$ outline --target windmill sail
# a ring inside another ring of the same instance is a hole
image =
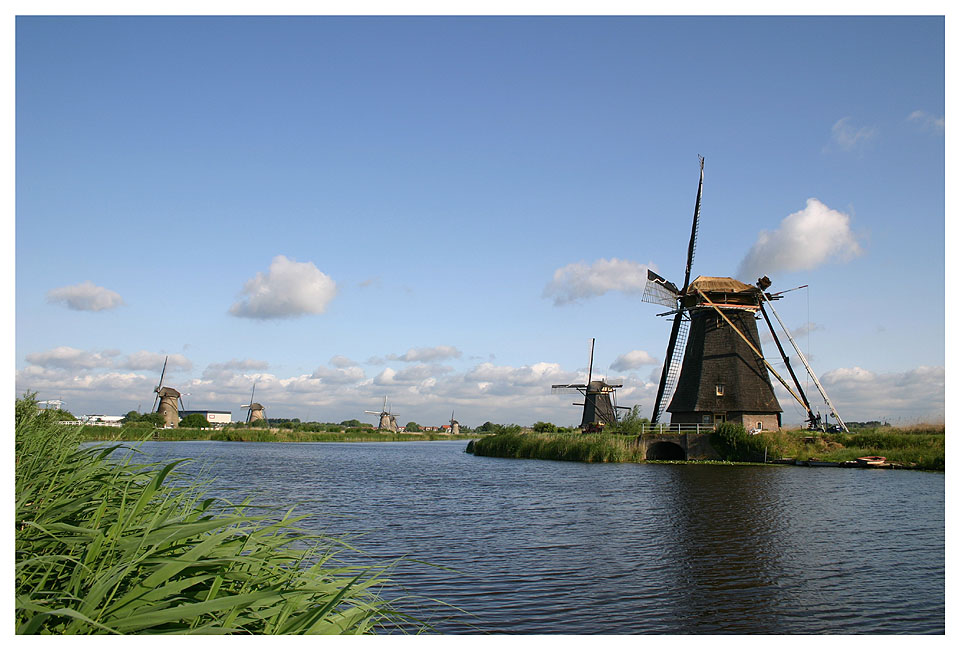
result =
[[[677,341],[681,331],[684,317],[682,309],[675,314],[666,352],[656,399],[651,420],[652,425],[658,423],[666,403],[664,398],[669,396],[666,391],[672,371],[675,381],[677,370],[673,369],[675,364],[679,365],[680,359],[675,359],[677,348]],[[678,295],[678,302],[672,306],[678,307],[679,299],[686,292],[689,285],[692,266],[695,254],[702,194],[704,158],[699,156],[700,171],[698,188],[688,249],[683,286]],[[682,359],[682,346],[680,355]],[[650,276],[648,272],[648,281]]]
[[[647,274],[647,280],[641,300],[643,302],[658,304],[667,307],[676,308],[680,292],[676,285],[648,269]]]

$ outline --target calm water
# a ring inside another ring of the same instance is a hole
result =
[[[483,458],[463,453],[465,441],[396,443],[300,443],[153,442],[141,446],[150,460],[190,457],[217,479],[213,492],[237,501],[245,494],[264,504],[301,504],[299,512],[323,513],[305,525],[325,533],[365,533],[355,543],[369,554],[366,563],[406,557],[448,567],[444,569],[403,561],[392,576],[419,602],[436,598],[470,613],[432,606],[428,612],[438,632],[452,633],[678,634],[755,633],[944,633],[944,474],[827,468],[636,465],[603,465]]]

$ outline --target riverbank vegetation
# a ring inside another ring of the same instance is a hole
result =
[[[79,429],[82,439],[89,441],[130,441],[149,440],[172,441],[205,441],[210,440],[252,442],[386,442],[436,440],[468,440],[477,436],[469,433],[453,435],[436,432],[410,433],[381,432],[373,428],[352,428],[336,431],[315,431],[247,426],[225,426],[221,428],[195,428],[182,426],[169,429],[156,429],[151,425],[134,425],[117,427],[86,425]]]
[[[123,446],[81,446],[81,429],[60,424],[37,408],[32,395],[15,402],[15,627],[19,634],[150,633],[294,633],[363,633],[410,623],[376,593],[387,580],[385,566],[358,567],[339,563],[337,553],[349,547],[341,540],[303,533],[292,514],[232,505],[203,495],[202,485],[177,471],[179,461],[167,464],[137,464],[133,452],[122,453]]]
[[[945,424],[920,424],[907,427],[886,426],[853,430],[849,433],[817,433],[804,430],[765,432],[754,437],[764,444],[769,458],[794,458],[800,460],[820,460],[830,462],[841,462],[867,456],[884,456],[890,462],[918,469],[943,471],[945,467]]]
[[[884,456],[891,462],[910,468],[941,471],[945,469],[945,430],[943,425],[922,425],[905,428],[884,427],[854,431],[849,434],[841,433],[822,434],[801,430],[768,431],[752,436],[740,425],[725,422],[709,435],[711,445],[723,461],[751,463],[788,458],[840,462],[866,456]],[[643,462],[645,458],[637,436],[610,433],[592,434],[511,431],[492,435],[469,443],[466,452],[481,456],[589,462]]]
[[[467,445],[466,452],[481,456],[587,462],[643,462],[643,455],[641,449],[632,437],[604,434],[517,432],[507,432],[473,440]]]

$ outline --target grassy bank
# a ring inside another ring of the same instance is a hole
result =
[[[113,427],[87,425],[80,428],[80,436],[87,441],[129,441],[152,440],[182,441],[209,440],[255,442],[385,442],[439,440],[470,440],[477,435],[466,434],[455,436],[429,432],[417,434],[411,433],[380,433],[374,429],[364,429],[329,432],[297,431],[278,428],[226,428],[221,430],[189,428],[157,429],[135,426]]]
[[[854,431],[849,434],[840,433],[812,436],[806,431],[792,431],[766,432],[757,436],[767,447],[770,458],[794,458],[802,460],[816,459],[832,462],[840,462],[864,456],[884,456],[891,462],[921,469],[944,471],[945,467],[945,425],[918,425],[910,427],[886,427]]]
[[[608,434],[552,433],[532,433],[503,433],[472,441],[467,445],[466,452],[480,456],[588,462],[643,462],[643,456],[633,437]]]
[[[19,634],[150,633],[293,633],[367,633],[386,625],[403,625],[405,619],[375,593],[386,582],[385,567],[341,565],[335,556],[347,546],[338,539],[307,534],[295,527],[299,518],[287,513],[276,516],[204,497],[200,486],[177,473],[177,462],[163,466],[108,459],[111,448],[79,448],[80,430],[57,424],[37,411],[34,401],[25,398],[16,403],[15,444],[15,626]]]
[[[850,434],[824,434],[812,437],[808,431],[765,432],[751,437],[740,427],[727,425],[711,437],[711,443],[722,459],[729,462],[755,462],[767,459],[793,458],[803,460],[816,459],[833,462],[852,460],[862,456],[884,456],[891,462],[918,469],[945,470],[945,434],[943,425],[900,428],[890,427],[858,431]],[[530,433],[498,434],[469,442],[466,451],[481,456],[589,462],[644,462],[636,436],[605,434]]]

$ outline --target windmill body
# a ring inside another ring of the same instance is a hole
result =
[[[179,422],[179,414],[178,403],[181,398],[181,393],[175,389],[163,385],[164,376],[168,358],[166,356],[164,362],[161,372],[160,380],[154,390],[157,396],[155,400],[155,404],[156,412],[162,415],[165,427],[177,427]]]
[[[178,402],[180,398],[180,393],[175,389],[168,387],[161,387],[157,392],[159,400],[156,412],[161,414],[163,418],[165,427],[177,427],[179,420]]]
[[[251,423],[265,420],[265,408],[262,404],[254,402],[254,403],[249,404],[248,409],[247,423]]]
[[[265,407],[261,404],[253,401],[255,390],[255,382],[254,382],[251,393],[251,397],[249,403],[241,406],[241,408],[247,408],[248,412],[246,420],[246,423],[249,424],[260,421],[266,421],[265,414]]]
[[[609,384],[602,380],[595,380],[584,386],[584,408],[580,427],[585,432],[597,430],[603,427],[617,422],[616,408],[612,399],[615,389],[622,387],[622,384]]]
[[[756,315],[762,299],[759,287],[744,284],[732,278],[699,276],[678,299],[689,320],[689,330],[675,391],[667,409],[671,416],[671,424],[713,424],[726,421],[739,423],[748,429],[780,429],[782,410],[774,392],[766,366],[746,341],[761,351]]]
[[[400,430],[396,420],[396,414],[391,413],[387,406],[387,401],[385,396],[383,408],[379,412],[375,411],[364,411],[365,413],[374,414],[379,416],[379,423],[377,429],[381,431],[388,431],[396,433]]]
[[[460,425],[458,421],[454,417],[454,412],[452,412],[450,422],[450,435],[458,435],[460,432]]]

